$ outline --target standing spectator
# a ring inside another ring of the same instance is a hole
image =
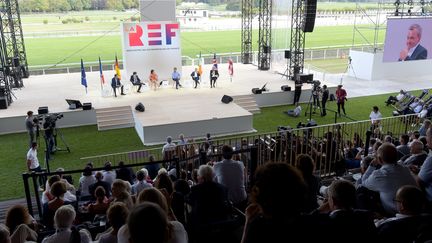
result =
[[[54,216],[55,225],[56,229],[56,233],[43,239],[42,243],[48,243],[71,242],[76,243],[74,242],[88,243],[92,242],[90,234],[87,230],[82,230],[78,231],[73,225],[73,221],[75,220],[76,214],[74,208],[70,205],[64,205],[59,208],[56,212]]]
[[[152,187],[152,185],[148,183],[147,183],[146,179],[148,175],[145,173],[147,170],[146,171],[142,170],[138,170],[136,174],[137,181],[132,186],[132,194],[134,195],[138,195],[143,189]]]
[[[228,197],[234,204],[240,208],[244,208],[246,202],[247,196],[245,188],[245,168],[244,164],[240,161],[236,161],[232,160],[233,152],[233,147],[226,145],[222,146],[222,152],[224,160],[215,164],[214,167],[215,177],[215,181],[218,182],[228,188]]]
[[[341,115],[340,111],[341,107],[344,114],[345,116],[346,114],[344,105],[345,103],[347,94],[346,90],[342,88],[342,85],[338,85],[336,92],[337,104],[339,117]]]
[[[397,190],[402,186],[407,185],[415,185],[415,181],[408,168],[405,167],[397,163],[397,151],[394,145],[387,143],[383,143],[379,148],[377,152],[377,157],[369,166],[362,178],[362,185],[371,190],[379,193],[382,205],[386,213],[393,216],[396,212],[396,205],[393,199],[395,198]],[[377,169],[380,164],[381,168]]]
[[[112,170],[112,165],[109,161],[105,163],[104,167],[103,176],[103,180],[111,185],[112,185],[117,176],[116,177],[116,172]]]
[[[35,128],[37,124],[35,124],[32,110],[27,112],[27,118],[26,116],[25,123],[26,129],[28,133],[29,137],[29,147],[32,147],[32,143],[36,141],[35,132]]]
[[[26,155],[27,161],[27,167],[29,171],[38,172],[42,172],[42,170],[39,163],[37,155],[37,150],[38,146],[36,142],[32,142],[31,147],[27,153],[27,157]],[[44,182],[42,176],[38,176],[39,180],[39,184],[43,189]]]
[[[165,159],[166,154],[175,150],[176,146],[176,144],[172,142],[172,138],[173,137],[169,136],[166,138],[166,142],[162,149],[162,154],[164,157]]]
[[[322,101],[321,99],[322,107],[322,111],[321,116],[326,116],[327,112],[326,114],[326,103],[329,97],[329,90],[328,90],[326,85],[323,85],[322,94]]]
[[[373,108],[371,112],[369,117],[371,121],[372,127],[374,128],[379,125],[380,121],[382,118],[382,114],[380,112],[378,107],[377,106],[373,106]],[[372,131],[374,130],[373,128]]]

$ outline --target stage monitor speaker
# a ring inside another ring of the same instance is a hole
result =
[[[224,95],[221,100],[223,103],[227,104],[233,101],[233,98],[231,96],[225,95]]]
[[[303,18],[302,28],[303,32],[313,32],[315,23],[316,14],[317,4],[317,0],[305,0],[305,4]]]
[[[287,85],[283,85],[282,87],[281,85],[281,90],[284,91],[291,91],[291,87]]]
[[[145,109],[144,105],[140,102],[135,106],[135,110],[142,112],[146,111],[145,110]]]
[[[48,108],[47,106],[42,106],[44,107],[39,107],[38,109],[38,113],[39,115],[44,114],[48,114],[49,113]]]
[[[20,66],[20,62],[19,58],[15,57],[12,59],[13,63],[14,68],[15,67],[19,67]]]
[[[263,46],[263,53],[266,53],[267,54],[271,52],[271,47],[269,46]]]
[[[6,88],[4,86],[0,86],[0,98],[7,96],[6,95]]]
[[[314,81],[313,80],[313,74],[297,74],[296,77],[296,79],[294,80],[299,81],[303,83],[308,82]]]
[[[76,100],[66,99],[67,104],[68,102],[69,108],[70,109],[74,109],[81,108],[82,106],[81,102],[78,100]]]
[[[259,88],[253,88],[252,91],[253,94],[262,94],[262,90]]]
[[[6,97],[2,98],[0,96],[0,109],[7,109],[8,107],[8,101]]]
[[[284,54],[285,59],[290,59],[291,57],[291,51],[290,50],[286,50],[285,49]]]
[[[86,102],[88,103],[83,103],[82,106],[83,110],[91,110],[92,108],[92,103],[90,102]]]

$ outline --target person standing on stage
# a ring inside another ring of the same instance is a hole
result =
[[[142,91],[140,91],[142,87],[143,82],[142,84],[141,81],[137,74],[137,72],[133,72],[133,73],[130,78],[130,83],[131,81],[134,86],[139,86],[137,92],[139,93]]]
[[[216,67],[218,66],[213,66],[211,71],[210,72],[210,84],[211,88],[215,88],[215,84],[219,76],[219,74],[217,69]]]
[[[154,70],[152,69],[149,76],[149,80],[150,84],[153,88],[156,91],[158,84],[158,76]]]
[[[346,99],[347,94],[346,90],[342,88],[342,85],[338,85],[338,87],[336,91],[337,104],[338,108],[338,112],[339,116],[341,115],[340,111],[341,107],[345,116],[346,114],[344,104],[347,99],[347,97]]]
[[[322,94],[321,106],[322,110],[320,111],[322,111],[321,116],[326,116],[326,103],[329,97],[329,90],[328,90],[326,85],[323,85]]]
[[[195,69],[191,74],[191,76],[194,82],[195,82],[195,86],[194,88],[196,89],[198,84],[201,82],[199,82],[200,78],[200,75],[197,68],[195,68]]]
[[[176,89],[178,89],[178,87],[182,87],[182,86],[179,82],[179,81],[181,77],[180,73],[178,72],[176,67],[174,67],[174,70],[172,74],[172,80],[175,81],[176,85]]]
[[[119,79],[117,74],[115,74],[111,81],[111,87],[113,88],[115,97],[117,97],[116,92],[116,90],[119,86],[121,89],[121,95],[125,95],[124,92],[124,88],[120,81],[120,79]]]
[[[302,87],[302,82],[300,80],[296,80],[295,83],[294,98],[293,105],[296,105],[299,101],[301,95]]]
[[[33,112],[28,110],[26,119],[25,121],[26,129],[28,133],[29,137],[29,147],[31,147],[33,142],[35,142],[35,131],[36,125],[34,121]]]

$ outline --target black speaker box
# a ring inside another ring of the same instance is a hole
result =
[[[38,113],[39,115],[44,114],[48,114],[49,112],[48,111],[48,107],[46,106],[42,106],[44,107],[39,107],[38,109]]]
[[[225,95],[224,95],[221,100],[223,103],[227,104],[233,101],[233,98],[231,96]]]
[[[287,85],[283,85],[282,87],[281,85],[281,90],[284,91],[291,91],[291,87]]]
[[[144,105],[140,102],[136,105],[135,110],[142,112],[146,111],[145,110],[145,109]]]
[[[253,94],[261,94],[262,92],[263,91],[259,88],[253,88],[252,91]]]
[[[301,81],[302,83],[310,81],[313,81],[313,74],[297,74],[296,77],[296,81]]]
[[[4,86],[0,87],[0,98],[3,97],[7,96],[6,95],[6,90]]]
[[[285,49],[284,54],[285,59],[290,59],[291,57],[291,51],[290,50],[286,50]]]
[[[316,16],[317,0],[305,0],[304,15],[304,20],[302,24],[302,28],[303,32],[313,32],[315,21]]]
[[[87,103],[83,103],[82,106],[83,110],[91,110],[92,108],[92,103],[88,102]]]
[[[7,109],[8,107],[8,102],[6,97],[2,98],[0,98],[0,109]]]
[[[11,60],[13,60],[13,66],[15,67],[19,67],[20,66],[20,62],[19,58],[15,57]]]
[[[270,46],[263,46],[263,52],[266,53],[266,54],[271,52],[271,50]]]

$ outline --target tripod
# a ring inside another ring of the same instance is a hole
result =
[[[55,151],[66,151],[70,153],[71,151],[69,146],[65,140],[63,134],[62,134],[60,129],[56,128],[54,128],[54,132],[53,137],[54,135],[54,141]],[[66,148],[67,149],[63,149],[57,146],[58,145],[57,140],[57,136],[60,135],[60,138],[63,143],[63,144]]]
[[[314,83],[313,87],[308,103],[307,107],[305,111],[305,115],[306,117],[309,113],[309,121],[312,120],[312,113],[315,113],[317,107],[320,108],[320,104],[319,93],[318,93],[320,89],[319,85],[315,85]]]
[[[345,74],[346,75],[350,69],[354,75],[355,79],[357,79],[357,78],[356,74],[352,65],[352,59],[350,56],[348,59],[348,63],[346,67],[344,72],[341,77],[340,84],[341,86],[343,83],[343,79]]]

